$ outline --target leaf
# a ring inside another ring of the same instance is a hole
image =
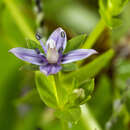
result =
[[[82,34],[80,35],[79,35],[75,37],[68,41],[67,46],[65,50],[65,53],[70,51],[73,50],[74,50],[81,47],[83,45],[84,41],[86,38],[86,34]]]
[[[108,5],[112,5],[109,7],[113,16],[119,15],[122,11],[123,7],[127,4],[128,0],[108,0]]]
[[[122,22],[120,18],[117,16],[111,16],[109,12],[105,11],[105,12],[102,10],[99,11],[102,17],[106,23],[109,28],[112,28],[120,26]]]
[[[63,72],[67,72],[74,71],[78,69],[78,66],[77,65],[73,63],[68,63],[70,64],[63,64],[62,66],[62,70]]]
[[[89,79],[91,80],[88,80],[80,85],[79,88],[80,88],[84,89],[85,93],[85,98],[84,99],[80,104],[80,105],[83,104],[91,98],[91,95],[94,89],[94,79]]]
[[[57,102],[54,89],[53,90],[53,85],[50,79],[49,80],[49,75],[48,77],[46,76],[42,73],[38,71],[37,70],[35,77],[36,86],[41,98],[44,103],[50,107],[55,108],[57,108]]]
[[[70,108],[62,111],[58,110],[55,111],[55,114],[58,118],[68,122],[75,123],[80,119],[81,112],[80,107],[75,107],[77,108]]]
[[[73,78],[77,78],[76,79],[78,83],[82,83],[84,81],[89,78],[92,78],[94,76],[103,68],[109,63],[112,58],[114,54],[114,50],[112,49],[109,50],[100,56],[98,57],[94,60],[88,64],[87,64],[76,71],[73,72],[63,77],[65,78],[62,79],[64,83],[71,83]]]
[[[37,44],[35,41],[28,39],[27,40],[27,44],[28,48],[33,49],[39,49],[39,51],[44,53],[42,48],[41,45]]]
[[[60,108],[62,108],[66,102],[68,98],[66,90],[64,84],[61,83],[60,78],[60,73],[56,74],[52,77],[54,78],[50,80],[53,81],[51,80],[55,80],[54,83],[55,90],[56,94],[56,97],[59,109]]]
[[[69,100],[67,105],[71,107],[73,107],[81,105],[85,103],[87,102],[85,101],[88,101],[91,97],[91,95],[94,89],[94,79],[90,79],[86,81],[78,86],[78,88],[75,88],[71,94],[69,96]]]

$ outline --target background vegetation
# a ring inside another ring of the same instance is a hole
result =
[[[43,15],[44,23],[39,22],[39,17],[36,10],[36,3],[32,0],[0,0],[0,130],[60,130],[61,128],[59,121],[55,116],[53,110],[47,107],[41,100],[36,90],[34,78],[34,72],[21,68],[25,63],[7,52],[8,50],[14,47],[26,47],[27,40],[28,38],[36,41],[35,34],[39,27],[42,27],[45,40],[53,30],[60,26],[66,30],[68,39],[70,39],[80,34],[87,34],[88,38],[84,45],[84,48],[95,48],[99,53],[99,55],[91,57],[80,65],[85,67],[80,71],[78,73],[74,71],[63,77],[64,82],[69,82],[70,77],[77,76],[79,81],[83,81],[83,77],[95,76],[95,87],[91,98],[87,103],[88,110],[81,117],[80,121],[75,124],[69,129],[78,130],[93,130],[95,125],[97,129],[116,130],[130,130],[130,15],[130,2],[127,3],[123,9],[122,13],[119,12],[118,18],[122,21],[122,25],[114,20],[115,14],[109,15],[111,14],[101,3],[99,8],[99,1],[95,0],[42,0],[43,10],[42,9]],[[117,2],[113,8],[116,9]],[[117,28],[116,25],[120,25]]]

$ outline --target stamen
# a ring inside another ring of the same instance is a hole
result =
[[[53,39],[49,39],[51,40],[48,40],[47,44],[48,48],[55,48],[56,47],[55,42]]]
[[[47,51],[41,39],[42,38],[40,34],[37,32],[35,36],[36,36],[36,38],[40,43],[45,53],[46,55],[47,53]]]
[[[55,64],[54,63],[57,63],[59,58],[59,54],[58,54],[58,51],[56,50],[56,47],[54,47],[54,44],[50,44],[50,43],[53,43],[53,42],[49,42],[49,44],[48,44],[47,59],[49,63]],[[50,47],[50,46],[52,46]],[[51,47],[52,47],[52,48]],[[54,47],[54,48],[53,47]]]
[[[40,33],[37,32],[36,35],[35,35],[37,40],[40,40],[42,38],[40,34]]]

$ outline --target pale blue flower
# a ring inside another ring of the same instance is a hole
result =
[[[47,75],[54,74],[55,74],[61,70],[62,68],[61,64],[64,64],[74,62],[80,60],[81,60],[90,56],[97,53],[94,49],[81,49],[73,50],[69,52],[64,54],[64,51],[66,47],[67,39],[65,31],[61,28],[57,28],[50,36],[48,40],[47,41],[45,47],[40,38],[41,37],[37,37],[37,38],[40,42],[41,45],[43,49],[45,54],[42,53],[38,50],[40,49],[28,49],[19,47],[11,49],[9,52],[11,52],[17,57],[20,59],[28,62],[39,66],[40,71]]]

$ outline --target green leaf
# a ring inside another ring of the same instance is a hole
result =
[[[122,11],[123,7],[125,6],[128,1],[129,0],[108,0],[108,4],[109,6],[110,4],[109,9],[111,12],[113,16],[119,15]]]
[[[35,41],[28,39],[27,40],[27,44],[28,48],[33,49],[34,49],[38,48],[40,52],[43,52],[44,53],[41,45],[37,44]]]
[[[85,97],[84,100],[79,104],[83,104],[87,102],[85,101],[88,101],[91,97],[91,95],[94,89],[94,79],[89,79],[91,80],[88,80],[81,84],[79,87],[80,88],[84,89],[85,93]]]
[[[53,78],[55,83],[54,87],[55,86],[56,97],[57,99],[58,107],[62,109],[64,106],[64,105],[66,102],[68,98],[66,89],[65,88],[64,84],[61,83],[60,78],[60,73],[56,74],[53,76]]]
[[[62,70],[63,72],[67,72],[74,71],[78,69],[78,66],[77,65],[73,63],[68,63],[70,64],[63,64],[62,66]]]
[[[86,34],[83,34],[79,35],[75,37],[68,41],[67,46],[65,50],[65,53],[70,51],[73,50],[74,50],[81,47],[83,44],[86,38]]]
[[[57,108],[57,102],[55,92],[56,91],[52,88],[54,87],[51,80],[49,79],[49,75],[48,77],[46,76],[42,73],[38,71],[37,70],[35,77],[36,86],[41,98],[45,104],[49,106],[49,107],[56,108]]]
[[[69,96],[69,100],[67,105],[71,107],[72,107],[84,104],[84,102],[85,104],[87,100],[88,101],[91,97],[91,95],[94,89],[94,79],[90,79],[86,81],[78,86],[78,88],[75,88],[71,94]]]
[[[73,72],[63,77],[65,78],[62,79],[64,83],[71,83],[73,78],[77,78],[76,79],[78,83],[82,83],[84,81],[89,78],[92,78],[94,76],[103,68],[109,63],[112,58],[114,54],[114,51],[111,49],[109,50],[100,56],[98,57],[94,60],[88,64],[87,64],[76,71]]]
[[[120,26],[122,22],[120,18],[118,16],[114,16],[114,17],[110,15],[111,14],[107,11],[104,11],[100,9],[100,11],[99,11],[101,15],[108,27],[112,28]]]
[[[63,111],[57,110],[55,111],[55,115],[60,119],[68,122],[75,123],[80,119],[81,112],[80,107],[76,107],[74,108],[70,108],[65,110],[61,110]]]

